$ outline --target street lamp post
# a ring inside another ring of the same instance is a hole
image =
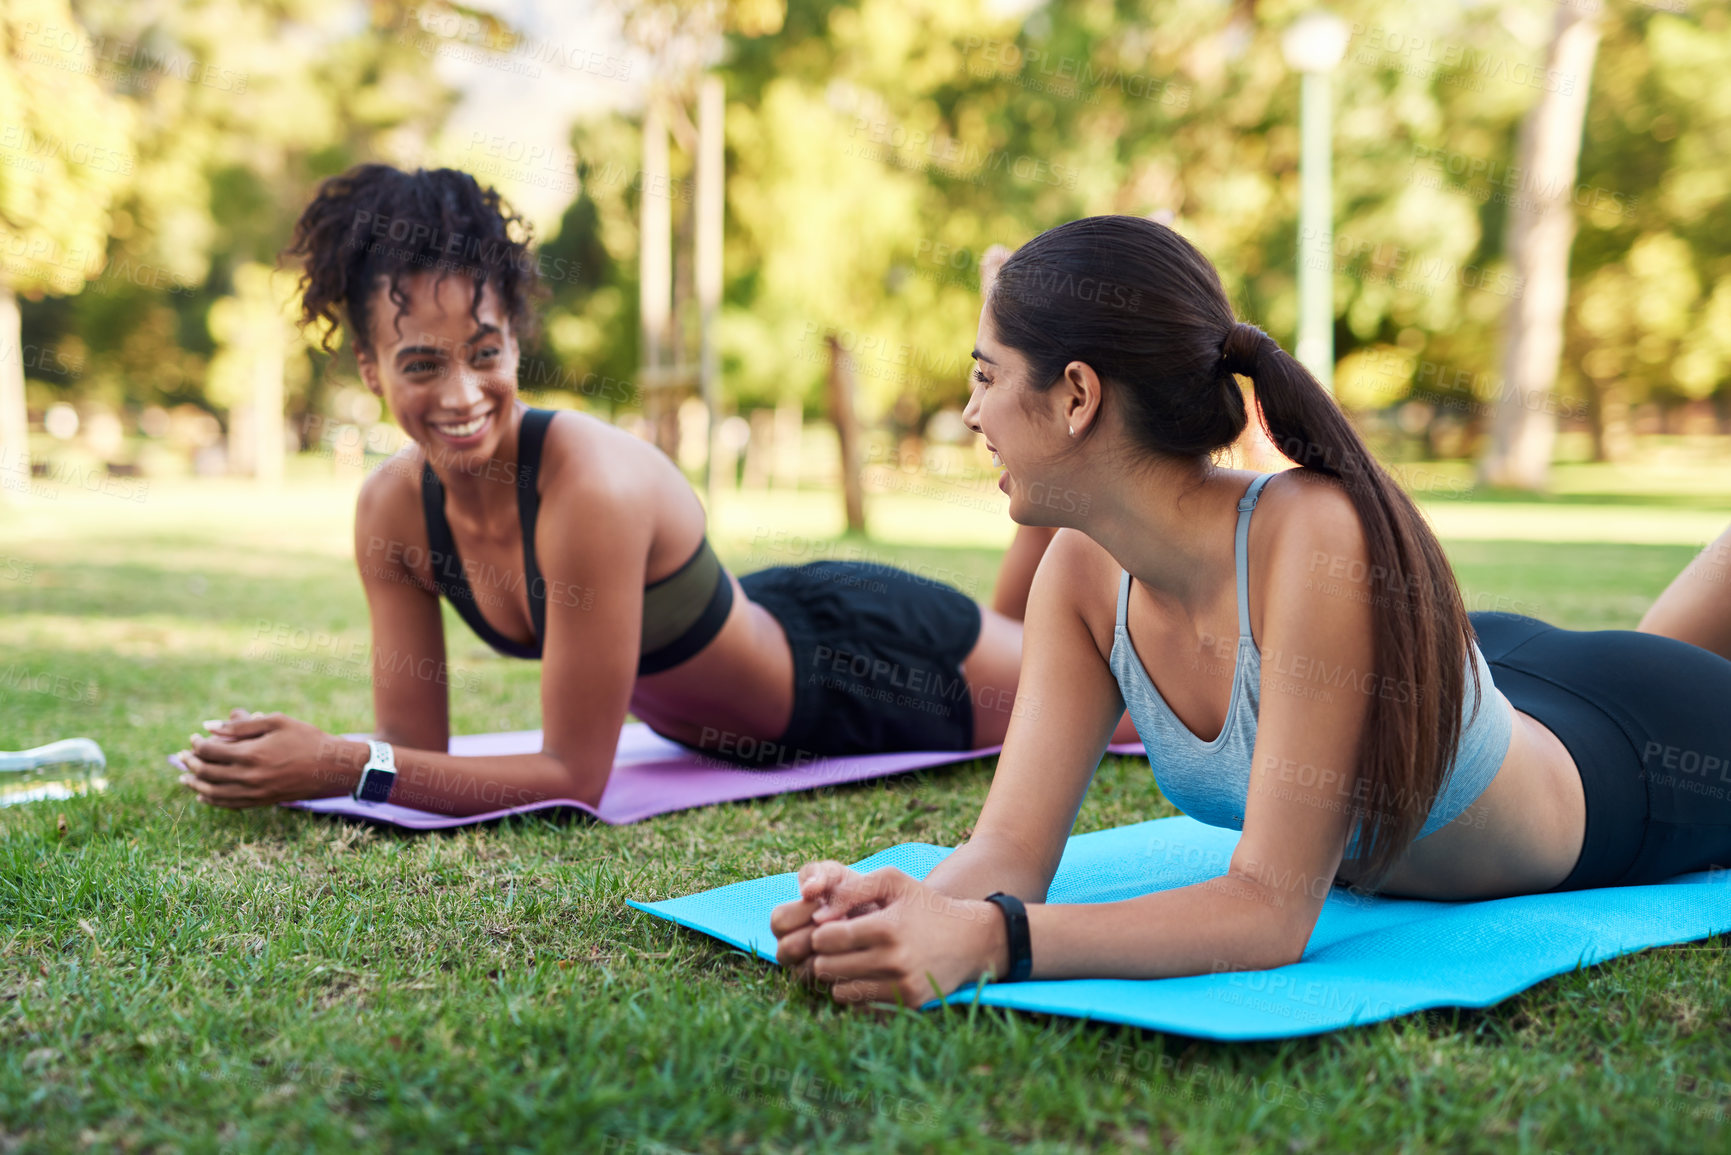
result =
[[[1331,73],[1343,56],[1351,32],[1342,19],[1323,9],[1310,9],[1282,34],[1282,51],[1288,66],[1301,73],[1301,195],[1298,253],[1299,317],[1295,355],[1327,390],[1333,389],[1333,248],[1331,180]]]

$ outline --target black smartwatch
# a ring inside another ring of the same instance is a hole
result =
[[[987,896],[985,900],[999,907],[1005,920],[1009,955],[1009,975],[1001,977],[999,981],[1013,982],[1026,980],[1031,973],[1032,960],[1028,917],[1023,903],[1013,895],[998,892]]]

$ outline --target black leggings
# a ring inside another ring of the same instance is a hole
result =
[[[1495,683],[1514,707],[1536,718],[1561,740],[1581,772],[1586,804],[1586,831],[1581,855],[1571,873],[1555,890],[1655,883],[1683,873],[1731,864],[1731,660],[1675,639],[1633,631],[1571,631],[1520,615],[1482,612],[1469,615]]]

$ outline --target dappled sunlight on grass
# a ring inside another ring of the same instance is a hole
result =
[[[1731,507],[1715,510],[1682,509],[1659,506],[1522,504],[1454,501],[1427,501],[1419,503],[1440,539],[1481,541],[1664,544],[1704,546],[1731,524]]]
[[[0,648],[10,653],[25,649],[106,654],[123,658],[139,658],[178,654],[201,655],[217,659],[243,656],[236,652],[237,632],[187,618],[159,615],[119,618],[84,615],[25,613],[0,618]]]
[[[135,501],[67,488],[53,498],[14,499],[0,506],[0,532],[7,540],[28,541],[44,547],[55,542],[78,543],[92,560],[113,560],[105,551],[123,543],[145,540],[159,547],[165,534],[190,545],[196,541],[208,557],[246,565],[249,552],[351,558],[353,516],[359,478],[349,481],[299,481],[275,490],[240,479],[151,479]],[[176,558],[157,554],[146,555],[153,564],[173,568]]]

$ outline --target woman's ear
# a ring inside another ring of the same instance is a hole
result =
[[[1072,361],[1066,366],[1061,385],[1057,387],[1060,392],[1060,417],[1074,436],[1082,436],[1098,418],[1102,397],[1101,382],[1091,366],[1082,361]]]
[[[357,348],[356,353],[357,366],[364,384],[374,395],[382,398],[382,383],[380,379],[378,363],[369,350]]]

